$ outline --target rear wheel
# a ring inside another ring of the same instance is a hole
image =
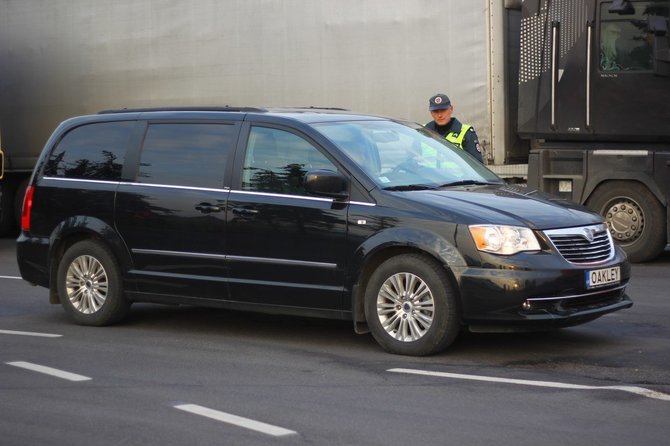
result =
[[[455,294],[441,265],[428,257],[416,254],[405,254],[388,259],[379,266],[370,277],[365,294],[365,311],[367,323],[374,338],[386,351],[397,354],[420,356],[434,354],[444,349],[453,342],[460,330],[459,317]]]
[[[57,275],[57,283],[60,300],[66,312],[79,324],[97,326],[108,325],[119,321],[127,314],[130,304],[124,297],[119,266],[112,252],[104,245],[96,241],[86,240],[75,244],[66,251],[59,264]]]
[[[597,188],[587,201],[586,205],[603,216],[614,239],[626,252],[631,262],[642,262],[651,260],[658,256],[664,249],[666,245],[666,219],[665,210],[660,202],[656,198],[643,184],[636,182],[607,182]]]

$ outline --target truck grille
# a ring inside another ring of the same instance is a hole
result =
[[[595,263],[604,262],[612,258],[614,252],[613,247],[613,242],[605,224],[600,224],[588,226],[544,231],[560,254],[569,262],[577,264]]]

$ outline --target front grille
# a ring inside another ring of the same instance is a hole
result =
[[[560,254],[567,260],[572,263],[578,264],[597,263],[609,260],[614,254],[613,243],[607,228],[604,224],[588,226],[544,231]]]

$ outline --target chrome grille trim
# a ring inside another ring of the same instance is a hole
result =
[[[601,224],[579,227],[548,230],[543,231],[555,248],[565,260],[571,263],[578,264],[593,264],[606,262],[614,256],[614,250],[612,238],[605,224]]]
[[[622,284],[615,287],[585,292],[578,294],[567,295],[563,296],[541,297],[536,297],[528,298],[527,301],[531,303],[569,301],[573,299],[577,299],[591,296],[595,296],[604,294],[609,293],[619,292],[623,293],[624,289],[626,288],[627,284]]]
[[[530,315],[535,314],[543,314],[547,313],[564,316],[596,310],[615,305],[623,304],[627,301],[631,303],[627,307],[633,305],[625,293],[626,284],[622,284],[617,287],[587,292],[579,294],[560,296],[532,298],[528,298],[522,305],[522,313]]]

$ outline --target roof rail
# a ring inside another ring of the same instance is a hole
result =
[[[128,113],[149,112],[174,111],[203,111],[207,112],[211,111],[216,112],[220,111],[223,112],[265,112],[268,110],[263,108],[247,107],[217,106],[206,106],[202,107],[192,106],[187,106],[183,107],[160,107],[138,108],[130,108],[114,109],[100,110],[97,114]]]
[[[322,110],[329,111],[327,110],[334,111],[350,111],[350,109],[335,107],[311,106],[286,106],[284,107],[277,107],[278,109],[297,110]]]

